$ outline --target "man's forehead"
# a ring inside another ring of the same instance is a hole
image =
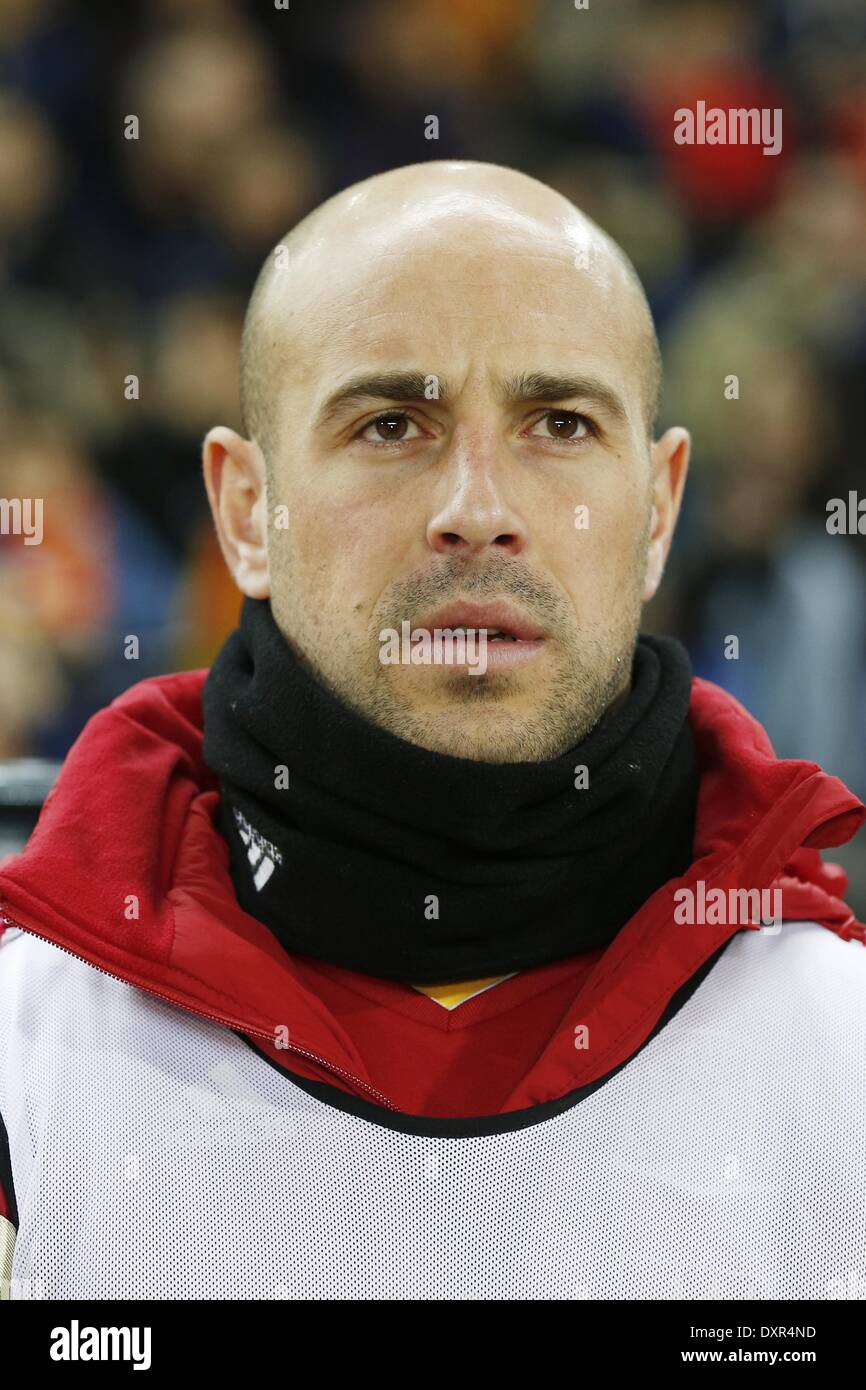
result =
[[[267,307],[272,338],[299,354],[314,353],[323,361],[351,357],[422,356],[425,345],[436,353],[459,354],[470,346],[495,348],[530,340],[538,352],[604,350],[629,357],[639,327],[635,308],[624,285],[602,258],[588,266],[577,264],[563,243],[493,244],[487,248],[450,242],[437,244],[426,239],[413,245],[372,249],[361,256],[354,247],[344,259],[334,254],[320,278],[298,273],[293,286],[288,278]]]
[[[524,286],[539,288],[555,281],[560,291],[564,286],[583,293],[590,289],[627,298],[631,289],[628,274],[600,231],[584,219],[562,219],[552,224],[525,217],[506,216],[487,210],[440,215],[432,221],[415,223],[402,214],[393,224],[375,222],[368,228],[337,224],[330,235],[321,232],[286,257],[283,269],[276,269],[271,280],[268,309],[278,310],[288,295],[300,294],[306,303],[369,295],[373,289],[408,288],[461,282],[506,286],[517,292]]]

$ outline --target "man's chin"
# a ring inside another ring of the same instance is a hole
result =
[[[477,679],[473,679],[471,694],[460,690],[450,699],[414,704],[390,705],[386,712],[380,707],[374,716],[377,722],[399,737],[429,751],[474,761],[494,763],[530,762],[556,757],[570,746],[569,732],[561,727],[553,714],[539,706],[538,698],[531,699],[527,693],[522,699],[482,692]]]

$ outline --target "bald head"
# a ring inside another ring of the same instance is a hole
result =
[[[546,271],[566,267],[596,295],[609,297],[609,332],[618,338],[638,384],[646,433],[651,436],[656,421],[661,381],[661,358],[651,312],[634,266],[613,239],[563,196],[536,180],[509,168],[483,163],[436,161],[393,170],[358,183],[329,199],[300,222],[269,254],[260,272],[247,308],[241,346],[241,408],[244,431],[260,445],[269,463],[277,435],[281,378],[295,368],[302,332],[326,316],[336,297],[357,297],[359,311],[369,302],[366,283],[382,256],[390,267],[403,252],[423,246],[441,263],[458,254],[477,254],[480,274],[497,261],[507,282],[509,264],[523,278],[529,263],[542,281]],[[502,315],[509,315],[508,301],[502,301]]]

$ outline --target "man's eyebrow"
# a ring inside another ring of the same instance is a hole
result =
[[[563,375],[540,372],[528,372],[504,380],[500,385],[500,397],[504,403],[521,403],[535,401],[559,402],[576,397],[596,403],[621,423],[627,423],[628,413],[624,402],[616,391],[595,377]]]
[[[325,400],[318,414],[317,425],[327,424],[345,403],[356,401],[377,400],[410,403],[432,398],[425,393],[431,377],[416,371],[392,371],[357,376],[342,385]],[[436,390],[435,399],[443,399],[446,394],[442,378],[435,378]]]
[[[628,415],[625,404],[616,391],[595,377],[541,372],[524,372],[500,382],[498,395],[504,404],[548,401],[554,403],[577,397],[597,404],[619,422],[627,423]],[[426,389],[431,378],[423,373],[414,371],[386,371],[359,375],[344,383],[323,402],[317,417],[317,426],[328,424],[344,405],[351,402],[376,401],[412,403],[428,399]],[[446,387],[442,378],[437,378],[435,399],[446,399]]]

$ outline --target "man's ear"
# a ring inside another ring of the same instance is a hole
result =
[[[690,435],[685,428],[677,426],[668,429],[651,447],[651,461],[653,476],[653,506],[643,596],[643,602],[648,602],[655,594],[661,581],[670,548],[683,494],[690,454]]]
[[[259,446],[225,426],[215,426],[206,435],[203,446],[203,471],[208,498],[223,556],[238,588],[249,597],[263,600],[271,595],[266,541],[267,525],[266,465]]]

